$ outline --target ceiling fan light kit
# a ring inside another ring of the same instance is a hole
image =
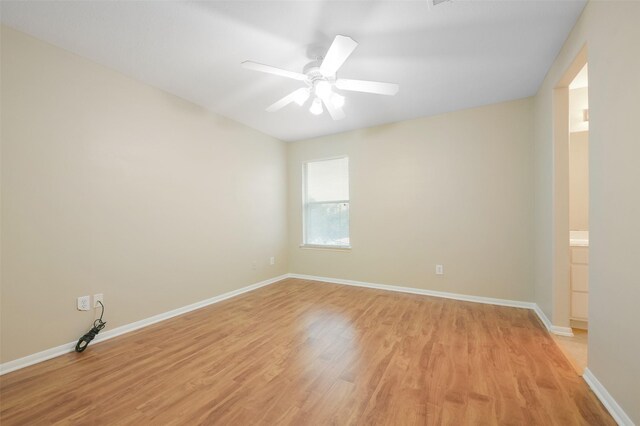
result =
[[[349,37],[337,35],[323,59],[310,62],[305,66],[302,74],[250,61],[243,62],[242,66],[247,69],[268,73],[304,82],[307,87],[298,89],[266,108],[267,112],[274,112],[293,102],[302,107],[313,94],[313,100],[309,111],[315,115],[321,115],[326,108],[333,120],[342,120],[345,116],[343,109],[346,97],[333,90],[353,91],[393,96],[398,92],[399,86],[394,83],[388,83],[337,78],[336,73],[359,44]]]
[[[344,105],[345,101],[345,97],[334,92],[331,96],[331,101],[333,104],[335,108],[340,108]]]
[[[312,114],[317,115],[318,115],[322,114],[323,110],[322,103],[320,99],[316,97],[313,101],[311,106],[309,110]]]

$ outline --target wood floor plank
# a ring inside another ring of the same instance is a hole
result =
[[[89,347],[84,354],[71,353],[0,377],[0,422],[3,426],[51,424],[164,424],[247,424],[420,425],[424,424],[487,425],[517,424],[564,425],[615,425],[612,418],[567,361],[532,311],[294,279],[287,280]]]

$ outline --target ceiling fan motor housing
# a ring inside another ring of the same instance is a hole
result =
[[[317,59],[319,60],[312,61],[305,65],[303,69],[303,74],[307,75],[307,82],[310,87],[314,87],[318,81],[327,81],[331,83],[335,82],[335,76],[327,76],[323,75],[320,71],[320,66],[322,62],[322,58]]]

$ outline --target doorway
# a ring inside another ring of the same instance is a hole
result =
[[[561,331],[555,338],[580,375],[587,366],[588,317],[589,211],[589,120],[587,51],[585,46],[580,52],[554,90],[554,284],[553,321],[555,328]]]

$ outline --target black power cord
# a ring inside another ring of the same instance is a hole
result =
[[[102,329],[106,326],[106,322],[102,320],[104,313],[104,306],[102,302],[98,301],[102,308],[100,318],[95,320],[92,328],[78,340],[78,342],[75,348],[75,352],[83,352],[89,344]]]

